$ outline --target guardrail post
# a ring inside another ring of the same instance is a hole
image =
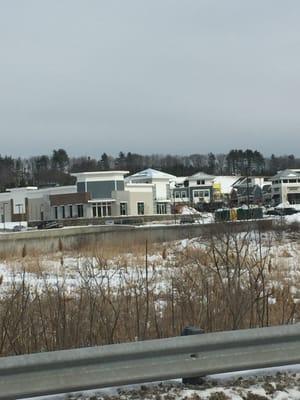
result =
[[[205,333],[203,329],[192,326],[188,326],[184,328],[181,334],[181,336],[184,336],[201,334]],[[182,382],[183,384],[198,385],[203,383],[203,378],[201,377],[190,377],[186,378],[182,378]]]

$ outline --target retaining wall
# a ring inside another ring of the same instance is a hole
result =
[[[4,234],[0,235],[0,254],[22,255],[25,245],[27,254],[34,252],[41,253],[49,253],[57,251],[62,248],[65,250],[76,250],[86,246],[112,246],[117,245],[125,248],[134,244],[141,244],[147,242],[157,243],[208,235],[210,232],[220,232],[225,229],[230,229],[236,232],[260,227],[264,231],[272,228],[272,220],[258,220],[254,221],[228,223],[200,224],[145,226],[97,226],[75,227],[47,230],[39,230]]]

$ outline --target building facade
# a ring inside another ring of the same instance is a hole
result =
[[[200,172],[189,177],[184,178],[180,178],[174,183],[173,190],[173,201],[176,203],[184,203],[196,206],[200,203],[210,203],[213,198],[213,184],[214,176],[209,175],[203,172]]]
[[[141,171],[126,178],[126,182],[129,184],[146,184],[153,185],[154,198],[153,199],[153,214],[167,214],[171,213],[171,206],[172,198],[171,187],[172,183],[176,181],[176,176],[159,171],[149,168],[148,169]]]
[[[270,177],[258,176],[250,176],[246,177],[242,176],[233,185],[231,196],[231,202],[233,206],[250,205],[254,204],[257,205],[262,205],[266,201],[268,201],[269,197],[268,193],[272,183]]]
[[[52,219],[52,214],[50,202],[50,195],[56,195],[74,193],[76,192],[76,186],[57,186],[47,188],[39,189],[36,187],[25,187],[9,189],[5,192],[0,194],[0,210],[1,222],[12,222],[25,221],[29,222],[33,221],[48,220]]]
[[[34,187],[11,189],[4,193],[0,193],[0,213],[2,222],[26,221],[28,222],[54,220],[60,220],[76,218],[99,218],[115,216],[125,216],[150,215],[155,214],[156,211],[154,198],[155,194],[155,184],[129,183],[125,183],[124,177],[129,171],[98,171],[96,172],[85,172],[74,174],[77,180],[76,185],[72,186],[53,187],[49,188],[41,189]]]
[[[287,169],[278,172],[272,179],[272,188],[271,192],[272,196],[272,201],[275,206],[281,203],[288,203],[292,205],[300,204],[300,169]]]

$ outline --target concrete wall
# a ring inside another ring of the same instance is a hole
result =
[[[144,202],[144,214],[147,215],[151,215],[155,213],[153,205],[154,205],[153,193],[152,191],[147,193],[130,192],[130,201],[128,206],[129,208],[128,213],[129,211],[129,215],[138,215],[138,210],[137,206],[138,202]]]
[[[32,252],[43,253],[58,251],[61,242],[64,250],[78,250],[84,246],[110,246],[127,247],[133,244],[144,244],[146,240],[150,243],[155,242],[159,243],[188,238],[197,237],[208,234],[213,230],[221,231],[225,227],[237,231],[242,231],[251,228],[256,228],[259,226],[263,229],[271,229],[273,222],[272,220],[262,220],[250,222],[240,222],[224,224],[190,225],[148,226],[133,227],[123,226],[99,226],[75,227],[62,229],[44,230],[13,233],[0,236],[0,253],[21,256],[25,244],[28,255]]]
[[[130,195],[128,191],[114,191],[112,192],[112,196],[116,201],[116,202],[112,204],[112,215],[115,216],[120,216],[120,203],[123,202],[127,203],[127,209],[128,211],[127,216],[129,212],[129,202],[130,200],[129,195]]]
[[[11,202],[9,197],[3,196],[2,197],[0,201],[0,223],[5,222],[3,221],[7,222],[11,221],[12,210],[11,209]]]
[[[171,214],[162,214],[158,215],[157,214],[153,215],[129,216],[128,215],[120,216],[109,216],[98,218],[100,217],[92,217],[75,218],[77,217],[61,219],[57,220],[62,226],[67,227],[73,227],[95,225],[112,225],[112,221],[114,225],[142,225],[148,222],[160,223],[164,223],[169,220],[172,223],[180,220],[180,216],[178,213],[176,216]],[[34,229],[39,221],[30,221],[28,226]]]
[[[28,221],[37,221],[41,220],[41,213],[43,213],[43,219],[46,220],[51,219],[51,210],[49,198],[48,196],[43,196],[45,197],[38,198],[28,199]]]
[[[113,191],[112,196],[116,201],[114,208],[115,213],[112,214],[118,216],[120,215],[120,202],[127,202],[128,211],[128,215],[133,216],[138,215],[137,204],[139,202],[144,202],[144,215],[152,215],[156,213],[154,209],[153,185],[148,185],[148,187],[139,188],[137,185],[136,188],[133,184],[132,186],[127,185],[124,192],[120,191]]]

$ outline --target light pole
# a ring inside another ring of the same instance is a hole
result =
[[[19,221],[19,226],[21,226],[21,219],[22,221],[21,216],[21,208],[22,210],[22,214],[23,212],[23,204],[16,204],[17,209],[18,207]]]
[[[173,206],[174,220],[174,224],[176,224],[176,209],[175,194],[173,190]]]
[[[5,221],[6,205],[10,204],[8,202],[4,202],[2,203],[3,219],[3,228],[4,232],[6,230]]]

